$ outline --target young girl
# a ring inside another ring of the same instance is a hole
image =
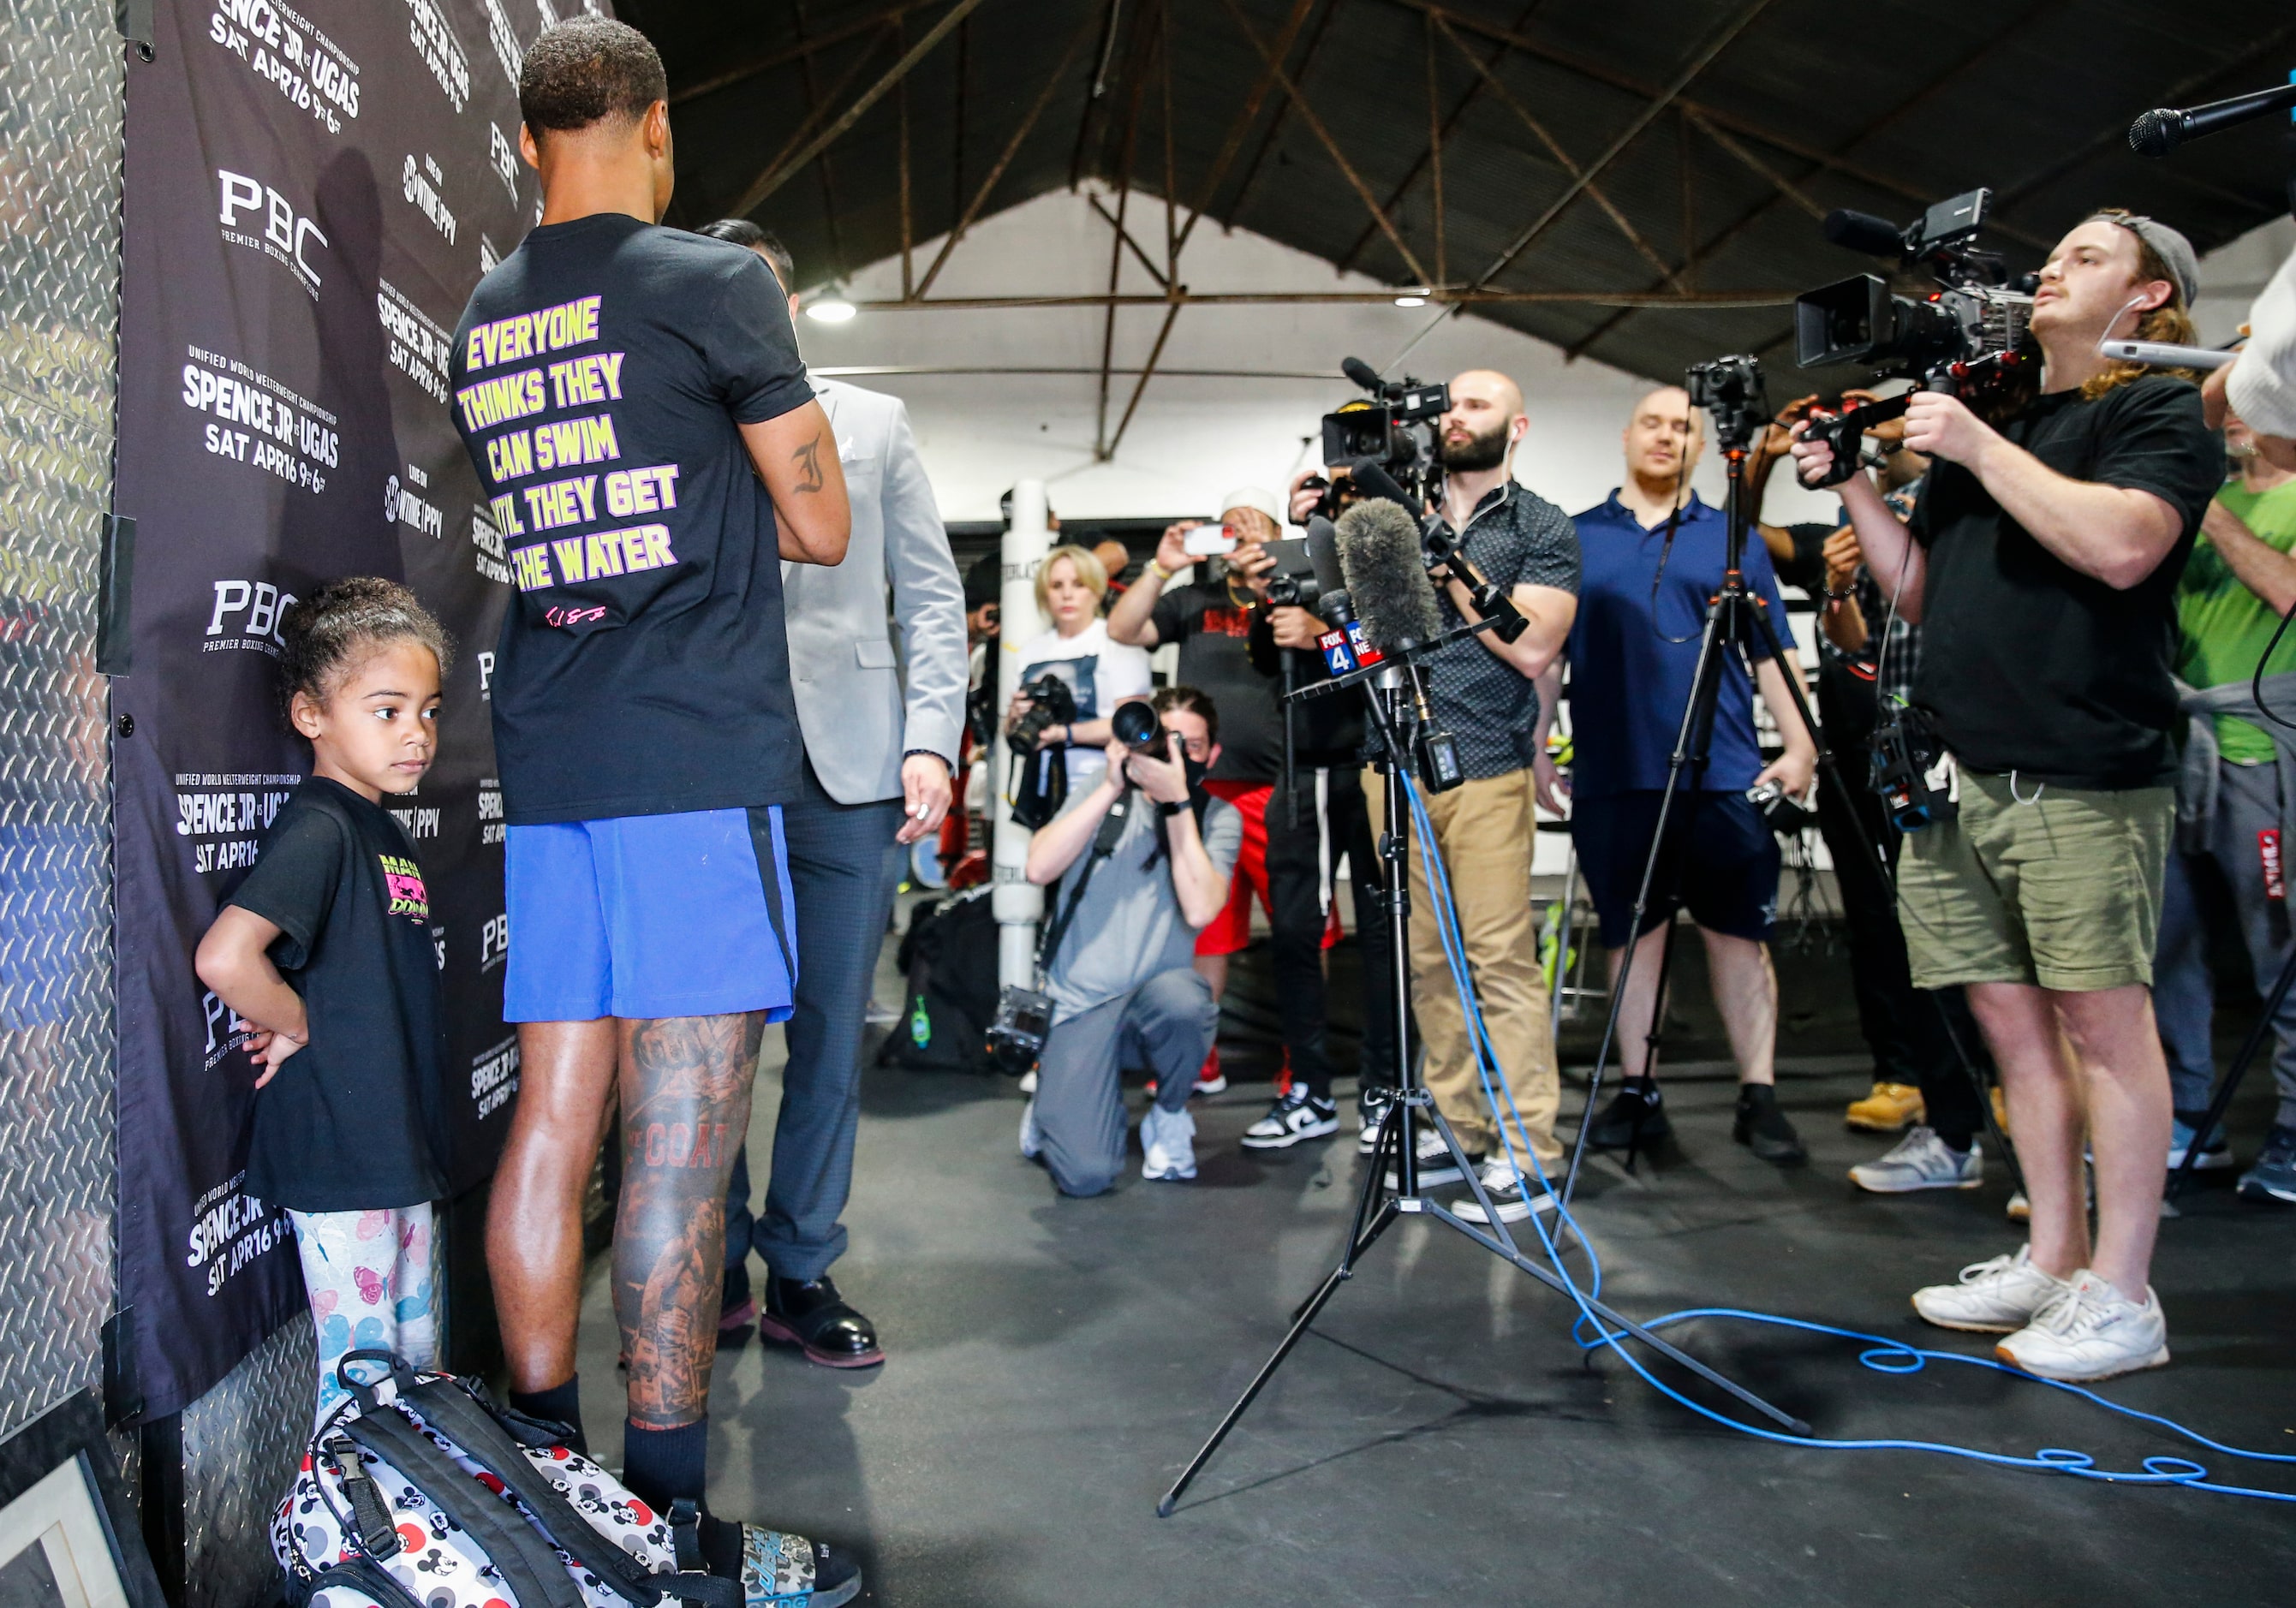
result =
[[[316,1329],[321,1417],[344,1398],[334,1366],[352,1348],[389,1347],[419,1366],[437,1365],[439,1284],[430,1202],[447,1193],[435,1128],[445,1065],[441,997],[426,890],[407,833],[381,806],[383,795],[412,792],[434,759],[440,682],[452,652],[447,635],[403,586],[370,577],[334,582],[290,610],[283,623],[282,690],[289,723],[311,743],[314,772],[275,817],[251,871],[218,915],[196,953],[198,976],[253,1029],[244,1043],[260,1067],[246,1191],[290,1211]]]

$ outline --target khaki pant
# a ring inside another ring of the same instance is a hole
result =
[[[1485,1025],[1512,1099],[1540,1162],[1551,1171],[1563,1155],[1553,1130],[1560,1103],[1560,1078],[1551,1032],[1549,998],[1541,973],[1529,892],[1535,819],[1531,773],[1526,768],[1434,794],[1421,791],[1444,861],[1464,948]],[[1413,1006],[1426,1051],[1424,1079],[1439,1110],[1467,1149],[1496,1153],[1499,1139],[1476,1067],[1470,1031],[1444,952],[1423,857],[1414,833],[1409,849]],[[1364,783],[1372,819],[1383,821],[1382,778],[1366,769]],[[1507,1145],[1528,1172],[1529,1161],[1509,1122]]]

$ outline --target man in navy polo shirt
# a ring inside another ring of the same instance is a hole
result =
[[[1807,1159],[1802,1141],[1775,1100],[1773,1062],[1777,991],[1767,948],[1778,893],[1780,849],[1746,792],[1773,779],[1797,798],[1808,792],[1816,748],[1788,694],[1784,677],[1800,675],[1791,650],[1775,661],[1759,644],[1728,652],[1705,761],[1684,773],[1642,932],[1628,931],[1682,714],[1691,694],[1706,605],[1724,578],[1725,517],[1687,489],[1702,442],[1702,421],[1680,387],[1662,387],[1640,399],[1624,433],[1627,481],[1602,505],[1576,517],[1584,563],[1578,612],[1569,638],[1575,757],[1571,815],[1575,845],[1617,986],[1627,972],[1618,1036],[1625,1079],[1588,1136],[1599,1147],[1629,1147],[1663,1136],[1668,1124],[1647,1054],[1665,932],[1678,908],[1687,907],[1704,940],[1716,1004],[1727,1030],[1742,1080],[1733,1136],[1766,1161],[1785,1165]],[[1758,537],[1746,543],[1742,570],[1783,637],[1786,617],[1767,551]],[[1756,682],[1787,741],[1778,761],[1763,766],[1751,711]],[[1554,784],[1543,741],[1538,749],[1543,793]]]

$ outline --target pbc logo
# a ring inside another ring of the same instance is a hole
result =
[[[481,971],[488,970],[506,958],[509,937],[507,914],[492,916],[483,925],[481,932],[480,956]]]
[[[209,642],[208,651],[239,646],[270,652],[284,645],[279,628],[283,615],[297,598],[269,583],[231,579],[213,582],[214,607],[205,635],[209,639],[224,639],[233,628],[231,616],[244,616],[236,622],[236,637]]]
[[[219,216],[226,239],[265,252],[292,269],[316,300],[323,280],[308,258],[311,241],[326,249],[331,242],[310,218],[297,214],[285,196],[250,176],[218,168],[220,196]],[[249,232],[259,224],[260,234]]]

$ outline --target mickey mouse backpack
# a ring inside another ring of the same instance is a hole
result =
[[[802,1538],[745,1524],[741,1581],[709,1574],[703,1565],[695,1505],[680,1499],[667,1515],[654,1511],[603,1469],[563,1444],[570,1429],[499,1407],[474,1382],[414,1368],[387,1350],[348,1352],[336,1374],[351,1396],[320,1424],[271,1531],[294,1608],[652,1608],[659,1603],[697,1608],[838,1608],[858,1593],[861,1576],[842,1560],[822,1571],[826,1553]],[[362,1383],[353,1366],[382,1364],[388,1374]]]

